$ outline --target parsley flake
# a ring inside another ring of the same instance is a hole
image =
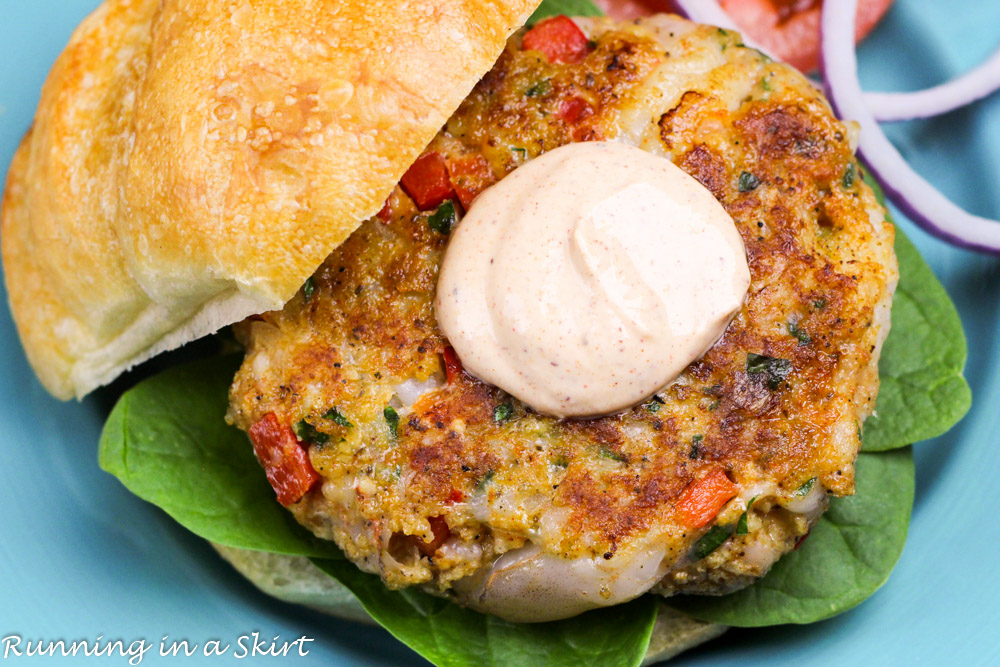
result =
[[[772,390],[776,390],[792,371],[792,364],[789,360],[770,357],[753,353],[748,353],[747,357],[746,368],[747,372],[752,375],[761,375],[765,376],[767,386]]]
[[[513,408],[509,403],[505,403],[496,406],[493,413],[495,423],[501,424],[509,420],[513,415]]]
[[[331,407],[323,416],[324,418],[330,420],[339,425],[346,428],[352,427],[354,425],[335,407]]]
[[[738,187],[740,193],[755,190],[760,185],[760,181],[758,177],[751,173],[744,170],[739,176]]]
[[[456,210],[454,204],[451,200],[447,200],[441,204],[435,212],[428,217],[428,224],[431,229],[443,235],[449,234],[457,219]]]
[[[311,299],[315,292],[316,288],[315,283],[313,277],[309,277],[302,286],[302,290],[305,302],[308,303]]]
[[[315,445],[319,447],[326,445],[329,441],[329,435],[319,431],[311,424],[304,420],[300,420],[293,428],[294,433],[299,440],[307,444]]]
[[[383,411],[383,415],[388,426],[391,434],[394,439],[398,438],[398,434],[399,416],[396,410],[390,406],[386,406]]]
[[[697,542],[694,547],[694,555],[696,559],[703,559],[714,551],[730,538],[731,532],[729,528],[723,526],[715,525],[701,538]]]

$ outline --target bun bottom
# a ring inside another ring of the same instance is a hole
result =
[[[308,558],[276,554],[229,547],[212,543],[215,550],[241,574],[263,592],[283,601],[302,605],[339,618],[370,624],[374,623],[355,596],[345,587],[313,565]],[[667,660],[687,650],[721,635],[727,627],[693,619],[671,609],[665,605],[661,605],[643,665],[649,665]]]

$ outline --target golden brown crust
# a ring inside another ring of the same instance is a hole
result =
[[[380,206],[393,185],[497,56],[511,32],[528,18],[535,0],[419,0],[415,2],[342,3],[287,0],[222,5],[204,0],[107,0],[77,30],[46,81],[33,130],[26,137],[11,166],[2,212],[3,260],[12,309],[28,356],[47,389],[61,398],[81,396],[141,360],[256,312],[281,306],[335,247]]]
[[[391,199],[387,217],[369,220],[330,256],[314,277],[315,292],[242,327],[249,353],[231,391],[231,419],[244,430],[271,411],[291,425],[303,420],[325,436],[309,453],[324,482],[292,508],[298,519],[322,536],[335,539],[349,557],[395,586],[426,583],[440,589],[529,541],[564,558],[597,558],[613,565],[659,539],[671,549],[666,562],[679,568],[661,590],[700,590],[746,584],[796,543],[822,509],[825,493],[852,494],[860,424],[870,412],[877,389],[877,359],[896,276],[891,227],[869,188],[858,178],[846,128],[801,74],[739,46],[713,28],[680,24],[668,58],[643,25],[600,22],[590,34],[595,47],[582,63],[556,66],[520,49],[517,37],[430,145],[450,164],[483,156],[498,180],[528,158],[584,135],[639,142],[629,130],[653,135],[646,148],[668,156],[707,186],[731,214],[747,248],[753,282],[747,301],[720,341],[655,400],[613,417],[576,421],[547,418],[466,374],[408,404],[399,386],[443,373],[441,355],[447,344],[437,327],[432,305],[436,273],[447,241],[399,188]],[[675,508],[688,485],[721,467],[743,494],[721,511],[718,525],[734,524],[750,499],[758,496],[749,536],[732,539],[718,560],[689,567],[691,548],[708,528],[686,529]],[[452,557],[446,548],[429,560],[397,537],[434,538],[431,521],[442,517],[468,552]],[[593,113],[573,124],[559,118],[563,101],[586,97]],[[387,404],[400,408],[395,435],[382,413]],[[348,428],[323,417],[333,406],[352,423]],[[650,88],[663,82],[677,82],[653,95]],[[741,557],[753,542],[757,558]],[[707,70],[687,81],[680,75]]]

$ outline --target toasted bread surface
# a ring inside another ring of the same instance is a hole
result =
[[[272,0],[256,3],[217,3],[206,0],[106,0],[76,31],[47,78],[36,117],[11,166],[2,207],[3,264],[11,305],[27,355],[46,388],[60,398],[80,397],[136,363],[257,312],[280,307],[332,251],[382,205],[393,185],[500,53],[507,38],[538,4],[535,0],[432,0],[338,3],[313,0]]]

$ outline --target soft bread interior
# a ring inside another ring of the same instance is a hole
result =
[[[379,208],[395,183],[502,50],[509,35],[529,17],[538,0],[426,0],[340,3],[274,0],[264,3],[220,3],[207,0],[107,0],[80,25],[48,76],[34,123],[11,164],[0,216],[4,270],[11,308],[29,359],[48,391],[61,398],[80,397],[155,353],[178,346],[253,314],[281,307],[332,250]]]
[[[369,623],[373,622],[354,595],[334,579],[325,574],[304,557],[273,554],[212,544],[218,553],[239,572],[265,593],[287,602],[302,604],[322,612],[341,618]],[[699,621],[661,605],[643,666],[667,660],[686,650],[719,636],[726,630],[725,626]]]

